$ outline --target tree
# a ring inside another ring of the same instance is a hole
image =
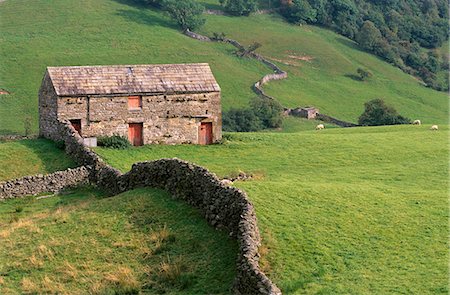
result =
[[[382,99],[374,99],[365,103],[365,109],[358,121],[359,125],[368,126],[392,125],[401,124],[410,124],[411,120],[398,114],[396,110],[392,107],[386,105]]]
[[[382,37],[381,32],[376,27],[373,22],[369,21],[365,21],[356,36],[356,41],[365,49],[372,51],[375,49],[377,44],[381,41]]]
[[[258,6],[258,4],[257,0],[219,0],[220,4],[225,8],[225,10],[231,14],[236,15],[248,15],[253,12],[257,10]]]
[[[224,131],[245,132],[249,132],[261,130],[263,128],[262,124],[260,120],[251,109],[231,109],[223,114],[223,127]]]
[[[259,118],[265,128],[277,128],[281,127],[282,123],[282,114],[283,108],[279,102],[272,99],[256,97],[251,102],[251,107],[256,116]]]
[[[178,24],[184,31],[189,30],[194,30],[204,24],[206,20],[203,16],[204,8],[202,5],[193,0],[164,0],[162,4],[163,9],[167,11],[169,14]]]

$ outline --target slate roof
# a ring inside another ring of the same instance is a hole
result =
[[[154,93],[179,93],[202,92],[211,92],[220,91],[220,87],[216,81],[208,64],[206,63],[199,63],[195,64],[166,64],[144,65],[123,65],[101,66],[80,66],[48,67],[47,70],[58,96],[94,95],[111,94]]]

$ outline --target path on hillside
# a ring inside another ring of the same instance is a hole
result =
[[[271,81],[286,79],[288,77],[288,73],[282,69],[262,55],[251,51],[246,55],[257,60],[264,64],[273,70],[274,74],[268,74],[264,76],[259,80],[255,82],[252,88],[254,92],[258,95],[275,101],[279,101],[274,97],[270,96],[264,92],[262,86],[267,83]],[[237,48],[239,50],[244,51],[247,49],[241,44],[235,40],[227,38],[214,38],[206,36],[193,32],[189,30],[182,32],[189,37],[200,41],[207,42],[222,42],[230,44]],[[338,119],[321,113],[317,113],[316,119],[329,123],[335,124],[341,127],[356,127],[360,125],[349,122],[343,121]],[[294,108],[294,109],[284,107],[284,113],[291,116],[296,116],[295,114],[297,110],[303,107]]]

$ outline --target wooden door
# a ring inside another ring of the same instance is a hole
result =
[[[70,122],[73,127],[79,134],[81,137],[81,119],[76,119],[74,120],[70,120]]]
[[[199,129],[199,144],[204,145],[212,144],[213,140],[212,127],[212,123],[210,122],[202,122]]]
[[[143,143],[143,123],[130,123],[128,129],[128,138],[132,145],[137,146],[141,146]]]

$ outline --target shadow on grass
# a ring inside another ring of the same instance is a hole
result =
[[[139,1],[135,0],[113,0],[121,4],[126,5],[134,9],[119,9],[116,13],[116,15],[120,16],[126,19],[126,20],[133,21],[139,24],[147,25],[152,26],[160,26],[169,28],[179,30],[178,26],[168,18],[161,16],[162,11],[152,7],[143,4]]]
[[[361,78],[357,75],[353,74],[345,74],[344,76],[351,79],[355,81],[362,82]]]
[[[38,139],[23,139],[16,142],[23,146],[32,153],[40,159],[44,169],[45,169],[46,173],[51,173],[69,168],[74,168],[78,166],[75,162],[66,155],[63,149],[58,148],[54,142],[47,139],[40,138]]]

